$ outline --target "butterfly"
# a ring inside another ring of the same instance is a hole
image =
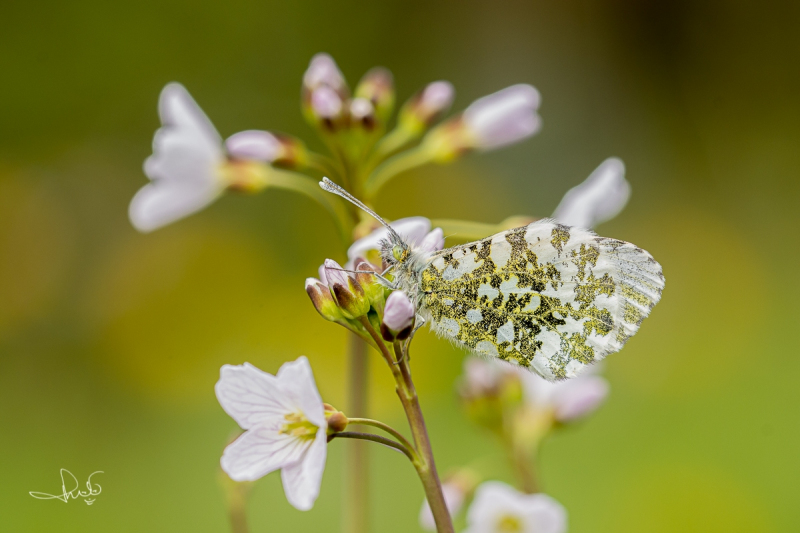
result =
[[[649,253],[628,242],[598,236],[591,230],[563,225],[551,219],[544,219],[473,242],[433,252],[420,250],[410,245],[373,211],[336,184],[323,177],[322,188],[346,199],[367,212],[388,229],[389,238],[381,242],[381,256],[393,278],[391,282],[378,275],[385,283],[408,294],[420,315],[436,333],[481,355],[500,359],[530,369],[551,382],[573,377],[589,365],[621,349],[660,299],[664,285],[662,269]]]

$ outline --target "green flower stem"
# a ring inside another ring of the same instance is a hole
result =
[[[351,239],[351,230],[354,220],[349,216],[342,203],[321,188],[316,180],[307,176],[294,172],[272,168],[267,177],[267,186],[289,190],[303,194],[314,200],[326,209],[333,217],[344,243],[350,243]]]
[[[360,533],[366,533],[369,529],[369,448],[366,442],[355,440],[345,449],[347,469],[345,476],[345,492],[342,531]],[[368,357],[366,344],[359,336],[354,333],[350,335],[349,380],[349,391],[348,412],[366,416],[367,412],[368,378]]]
[[[337,182],[341,181],[341,171],[337,167],[337,163],[328,157],[311,151],[307,151],[307,156],[308,158],[307,163],[308,167],[316,170],[320,172],[325,176]]]
[[[415,135],[407,129],[397,126],[377,143],[370,157],[366,166],[370,171],[383,161],[384,159],[393,154],[420,136]]]
[[[370,426],[378,428],[392,435],[393,436],[404,445],[410,449],[414,450],[414,447],[401,433],[385,423],[375,420],[363,418],[352,418],[348,417],[349,424],[357,424]]]
[[[522,492],[529,494],[541,492],[541,488],[536,471],[535,464],[536,449],[531,453],[524,447],[520,445],[512,439],[507,439],[507,452],[513,469],[518,477],[519,487]],[[536,448],[539,447],[537,442]]]
[[[378,167],[370,176],[366,181],[364,188],[364,194],[367,199],[372,199],[383,186],[390,180],[401,173],[428,163],[432,162],[432,154],[423,144],[417,147],[399,154],[389,159]]]
[[[372,337],[391,370],[396,382],[396,391],[406,414],[415,443],[416,457],[412,462],[420,478],[436,524],[438,533],[454,533],[452,521],[443,496],[441,485],[436,468],[429,438],[416,391],[411,376],[408,357],[403,357],[402,347],[398,341],[394,343],[395,356],[394,357],[378,333],[369,322],[366,317],[361,317],[361,323]]]
[[[232,533],[248,533],[249,530],[247,521],[246,508],[247,500],[253,484],[252,482],[238,482],[234,481],[221,470],[219,479],[225,493],[228,513]]]
[[[469,221],[450,219],[433,219],[431,222],[432,227],[441,227],[445,236],[460,242],[469,242],[484,238],[500,231],[498,225]]]
[[[407,456],[412,462],[415,460],[413,450],[408,449],[404,445],[385,437],[369,433],[349,432],[339,432],[333,434],[328,438],[329,442],[335,438],[345,438],[356,439],[375,442],[397,450]]]

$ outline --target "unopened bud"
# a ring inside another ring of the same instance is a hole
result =
[[[233,135],[226,140],[225,144],[229,155],[236,159],[252,160],[259,161],[287,168],[301,168],[306,166],[308,157],[306,147],[299,139],[286,135],[257,130],[247,130]]]
[[[540,100],[538,91],[530,85],[518,84],[479,99],[472,103],[461,115],[447,121],[430,132],[423,141],[432,158],[439,162],[447,162],[464,153],[473,150],[491,150],[515,143],[534,134],[539,130],[541,122],[537,112]]]
[[[382,310],[385,304],[385,294],[384,287],[379,281],[376,276],[376,267],[362,258],[358,258],[355,262],[356,278],[357,282],[362,286],[369,300],[372,307],[377,310]]]
[[[315,308],[322,317],[330,321],[341,321],[343,318],[334,299],[328,286],[319,280],[314,278],[307,278],[305,284],[306,291],[310,298]]]
[[[319,53],[312,57],[312,58],[303,78],[303,85],[304,91],[312,92],[320,87],[325,86],[330,88],[337,92],[342,99],[348,97],[348,91],[346,82],[336,63],[331,56],[325,53]]]
[[[348,418],[343,413],[329,404],[325,403],[323,404],[325,417],[327,424],[327,434],[329,435],[340,432],[345,430],[349,422]]]
[[[451,106],[454,96],[454,88],[448,81],[438,81],[429,84],[406,103],[401,110],[398,119],[402,127],[416,136],[421,134],[424,130],[441,117]]]
[[[370,307],[370,302],[361,286],[355,278],[348,275],[339,264],[332,260],[327,259],[324,264],[329,287],[336,301],[343,316],[349,319],[355,319],[368,314]]]
[[[350,116],[351,126],[360,126],[369,131],[374,130],[376,122],[375,111],[372,103],[368,100],[364,98],[355,98],[350,103]]]
[[[314,90],[311,95],[311,100],[310,107],[311,117],[319,124],[321,124],[330,130],[334,130],[341,126],[343,115],[343,102],[341,97],[332,89],[326,86],[322,86]]]
[[[398,290],[391,293],[386,301],[381,330],[383,335],[386,340],[403,339],[407,338],[410,334],[413,328],[416,312],[414,305],[403,291]]]
[[[395,97],[393,82],[393,77],[390,71],[382,67],[376,67],[367,72],[361,80],[356,88],[355,95],[358,98],[363,98],[371,103],[378,118],[384,123],[388,120],[393,110]]]

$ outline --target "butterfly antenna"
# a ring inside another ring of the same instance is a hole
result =
[[[392,237],[402,242],[403,240],[387,222],[375,212],[340,186],[331,181],[326,177],[323,178],[319,185],[326,191],[337,195],[345,199],[358,207],[373,217],[386,228]]]

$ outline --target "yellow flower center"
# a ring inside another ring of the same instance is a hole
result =
[[[511,515],[505,515],[498,520],[496,530],[499,533],[517,533],[523,531],[523,525],[521,521],[518,517]]]
[[[281,429],[281,433],[290,435],[302,439],[313,440],[316,436],[318,427],[310,422],[301,411],[285,415],[286,422]]]

